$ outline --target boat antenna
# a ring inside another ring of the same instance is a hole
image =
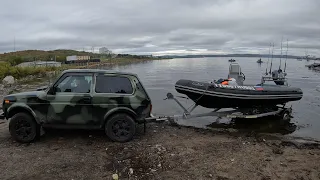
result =
[[[267,62],[266,73],[264,74],[268,75],[268,72],[267,71],[270,58],[270,53],[271,43],[270,43],[269,47],[268,60]]]
[[[288,38],[287,40],[287,44],[286,57],[285,63],[284,72],[286,71],[286,66],[287,60],[288,46]]]
[[[274,42],[272,46],[272,51],[271,62],[269,74],[271,74],[272,64],[273,56],[274,46]]]
[[[279,71],[281,69],[282,59],[281,60],[282,56],[282,44],[283,38],[282,36],[281,43],[281,53],[280,60]]]

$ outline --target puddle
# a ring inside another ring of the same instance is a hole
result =
[[[298,129],[298,126],[290,121],[285,121],[278,117],[262,117],[264,118],[250,119],[233,119],[228,122],[224,123],[218,122],[214,122],[206,126],[212,128],[235,129],[239,131],[246,132],[268,133],[279,133],[283,135],[291,134],[292,133]]]

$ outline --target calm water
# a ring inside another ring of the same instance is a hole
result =
[[[296,86],[302,88],[304,95],[300,101],[290,103],[293,108],[293,118],[289,124],[281,124],[278,120],[270,119],[261,119],[234,121],[227,119],[222,119],[219,123],[215,123],[216,118],[212,117],[189,119],[191,120],[183,120],[179,123],[192,126],[201,127],[211,126],[216,127],[235,128],[243,130],[266,132],[273,132],[297,136],[320,139],[320,85],[320,73],[314,72],[304,66],[314,62],[298,61],[294,59],[287,59],[287,73],[288,81],[291,86]],[[176,59],[153,61],[145,63],[123,66],[114,68],[115,70],[132,72],[138,74],[152,99],[153,103],[153,114],[158,115],[167,115],[180,114],[184,111],[172,100],[163,100],[168,92],[178,95],[183,95],[176,92],[174,88],[175,82],[181,78],[202,81],[210,81],[214,79],[227,78],[229,65],[228,58],[194,58],[192,59]],[[241,65],[243,73],[246,75],[245,83],[252,84],[256,84],[260,82],[262,73],[264,73],[267,65],[267,59],[261,59],[265,62],[261,64],[256,63],[258,58],[233,58]],[[192,100],[181,99],[181,101],[186,108],[193,104]],[[280,63],[279,59],[274,59],[273,64],[273,69],[278,68]],[[208,112],[210,109],[198,107],[194,112]]]

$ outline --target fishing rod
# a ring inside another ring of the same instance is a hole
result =
[[[270,43],[269,47],[268,60],[267,62],[266,73],[264,74],[268,75],[267,69],[268,69],[269,62],[270,58],[270,53],[271,43]]]
[[[272,64],[273,56],[274,46],[274,42],[272,48],[272,53],[271,62],[269,74],[271,74]]]
[[[286,57],[285,64],[284,73],[286,70],[286,66],[287,60],[288,46],[288,38],[287,40],[287,46]]]
[[[280,60],[279,71],[281,69],[282,59],[281,60],[282,56],[282,46],[283,38],[282,36],[281,43],[281,53]]]

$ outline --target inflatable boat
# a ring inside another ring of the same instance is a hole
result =
[[[176,91],[187,96],[197,104],[203,107],[210,108],[241,108],[264,107],[268,107],[286,103],[292,101],[296,101],[301,99],[303,94],[301,89],[292,87],[275,85],[257,85],[259,86],[249,85],[244,86],[236,85],[237,86],[229,85],[225,85],[213,83],[208,83],[189,80],[182,79],[176,82],[175,87]]]
[[[303,91],[299,88],[287,86],[282,80],[277,79],[274,75],[281,76],[276,73],[272,73],[273,77],[264,77],[261,84],[253,85],[242,85],[245,77],[241,70],[240,66],[236,63],[233,63],[230,65],[228,78],[234,78],[236,81],[236,85],[227,85],[222,83],[214,82],[203,82],[184,79],[181,79],[176,82],[175,87],[176,91],[187,96],[196,103],[196,104],[206,108],[246,108],[269,107],[273,107],[279,105],[284,105],[291,101],[297,101],[301,99],[303,95]],[[264,81],[267,80],[274,81],[275,84],[265,84]]]

